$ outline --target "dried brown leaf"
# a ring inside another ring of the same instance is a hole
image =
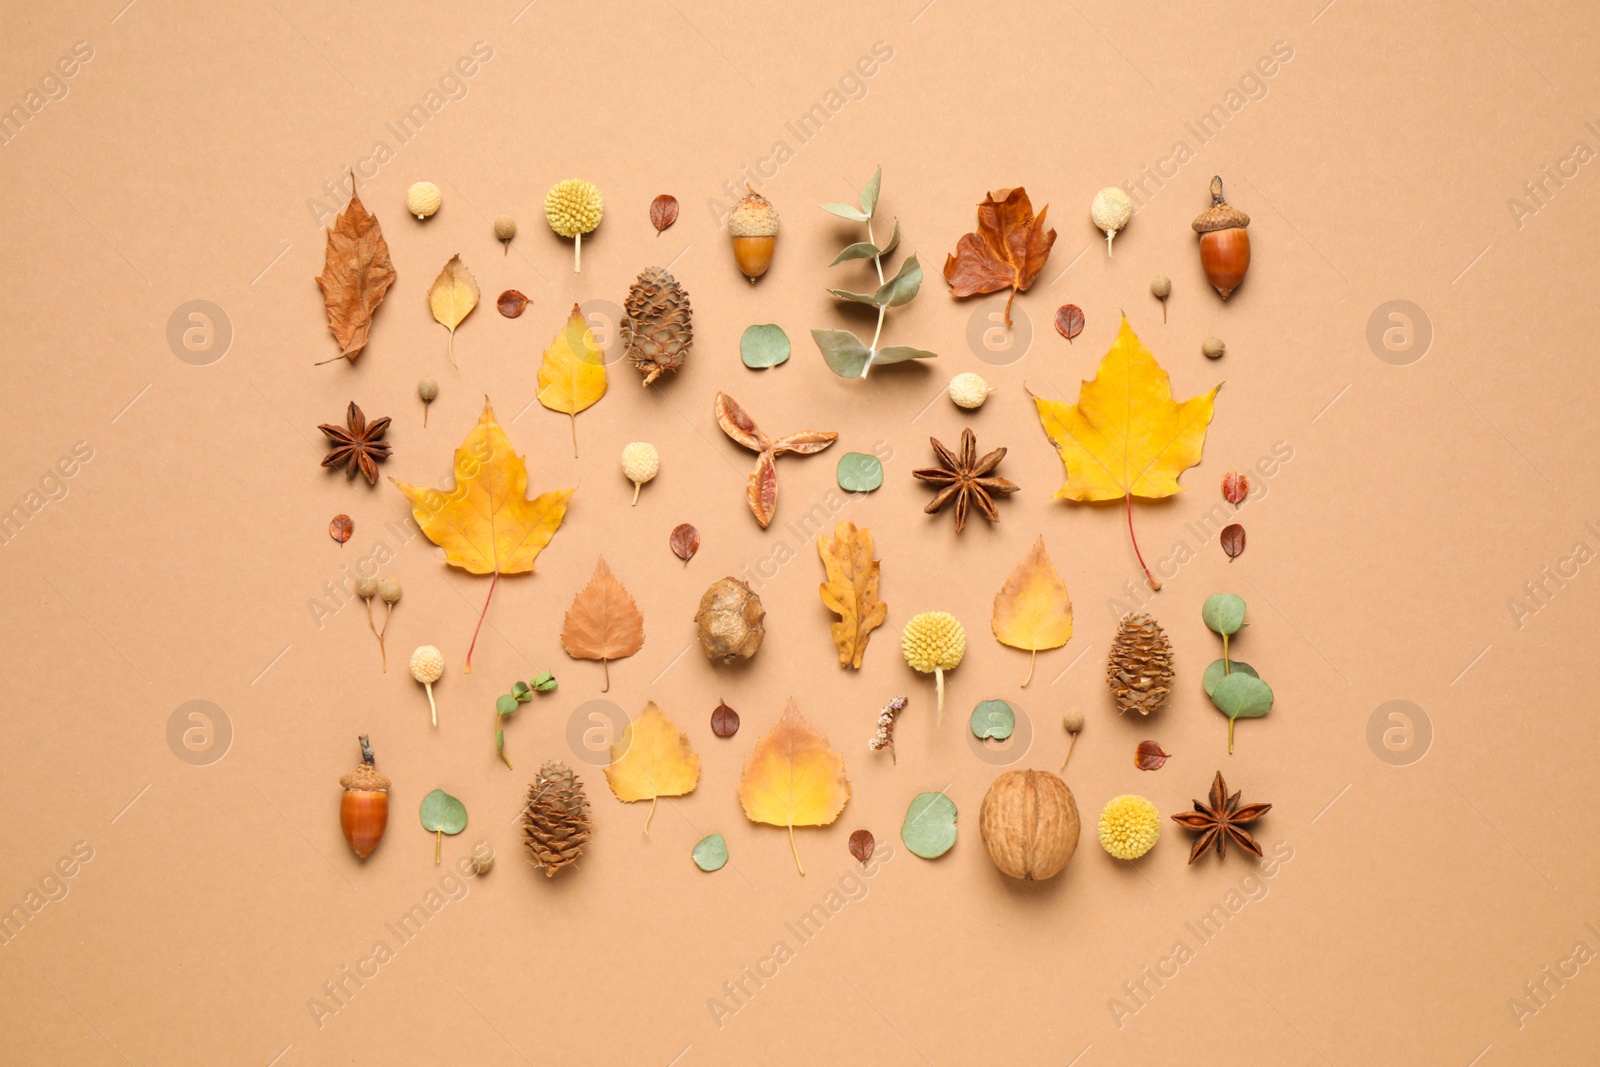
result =
[[[328,529],[330,537],[341,545],[349,541],[353,533],[354,524],[352,519],[347,514],[338,514],[330,521]]]
[[[685,523],[677,526],[671,531],[669,542],[671,549],[676,556],[686,562],[690,560],[697,552],[700,542],[699,533],[693,525]]]
[[[853,832],[849,839],[849,851],[860,863],[865,864],[870,860],[875,848],[875,839],[871,832],[865,829],[860,829]]]
[[[373,315],[396,277],[387,245],[376,217],[366,210],[358,195],[353,194],[349,204],[326,234],[325,265],[322,274],[315,279],[322,291],[330,329],[340,347],[340,356],[354,361],[367,344]]]
[[[650,219],[658,234],[673,225],[679,216],[679,204],[676,198],[669,194],[661,194],[654,198],[650,207]]]
[[[1065,304],[1058,309],[1054,320],[1055,326],[1059,333],[1070,342],[1083,331],[1085,323],[1084,312],[1077,305]]]
[[[598,561],[593,577],[574,599],[565,616],[561,640],[568,655],[576,659],[601,660],[605,672],[604,692],[609,690],[609,660],[633,655],[641,648],[645,638],[642,614],[630,594],[612,574],[602,558]]]
[[[719,702],[718,706],[712,712],[710,723],[713,734],[720,738],[730,738],[738,732],[740,725],[740,718],[737,712],[724,702]]]
[[[1226,473],[1222,482],[1222,493],[1229,502],[1238,505],[1244,500],[1249,491],[1249,479],[1244,473],[1234,471]]]
[[[516,318],[520,316],[531,301],[526,295],[515,289],[509,289],[502,292],[497,299],[497,308],[500,314],[507,318]]]
[[[995,292],[1009,287],[1012,291],[1006,305],[1005,324],[1011,326],[1010,311],[1016,292],[1028,290],[1044,266],[1056,236],[1055,230],[1045,230],[1046,207],[1035,216],[1025,189],[1019,187],[990,194],[978,207],[978,230],[960,237],[955,254],[947,257],[944,274],[953,296],[960,297]]]
[[[1219,539],[1221,547],[1230,560],[1240,555],[1245,550],[1246,538],[1245,529],[1239,524],[1231,524],[1222,530]]]
[[[1152,771],[1160,769],[1171,754],[1164,751],[1162,747],[1157,741],[1147,740],[1139,743],[1136,749],[1134,763],[1139,770]]]

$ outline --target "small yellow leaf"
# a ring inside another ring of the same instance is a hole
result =
[[[788,828],[797,869],[804,875],[794,840],[794,827],[831,825],[849,800],[850,786],[845,776],[842,756],[830,748],[826,737],[814,730],[800,714],[792,698],[779,721],[758,743],[745,762],[739,786],[739,797],[746,816],[753,822]]]
[[[429,303],[434,318],[450,332],[446,351],[454,366],[453,339],[455,330],[477,305],[481,291],[457,253],[446,264],[430,288]]]
[[[688,737],[650,701],[640,716],[628,724],[611,748],[613,762],[604,769],[607,781],[616,797],[623,802],[651,800],[651,815],[647,818],[645,830],[647,836],[657,797],[686,795],[697,787],[700,771],[700,757],[692,752]]]
[[[572,420],[574,458],[577,454],[575,415],[596,403],[607,391],[607,382],[602,351],[585,321],[579,306],[574,304],[569,320],[544,354],[538,377],[540,388],[536,398],[546,409],[569,414]]]
[[[886,621],[887,607],[878,597],[879,563],[875,558],[870,530],[857,528],[853,522],[846,521],[838,524],[831,538],[824,533],[817,538],[817,546],[828,580],[818,588],[822,601],[828,610],[840,616],[830,627],[842,667],[860,669],[871,631]]]
[[[1037,540],[1027,556],[1009,576],[995,599],[991,628],[996,637],[1002,644],[1034,653],[1024,687],[1031,681],[1037,651],[1060,648],[1071,638],[1073,627],[1070,599],[1063,581],[1049,559],[1042,536]]]

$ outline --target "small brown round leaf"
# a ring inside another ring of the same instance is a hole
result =
[[[864,864],[870,860],[875,848],[875,839],[871,832],[865,829],[860,829],[853,832],[849,839],[849,849],[852,855],[860,862]]]
[[[1222,549],[1230,560],[1240,555],[1245,550],[1246,538],[1245,529],[1239,524],[1231,524],[1222,530],[1219,538]]]
[[[1135,758],[1135,765],[1139,770],[1152,771],[1160,769],[1172,754],[1166,752],[1158,742],[1151,740],[1147,740],[1139,743],[1136,749]]]
[[[679,212],[679,204],[676,198],[669,194],[661,194],[654,198],[650,207],[650,219],[658,233],[672,226],[678,218]]]
[[[1061,306],[1058,310],[1055,317],[1055,326],[1059,333],[1070,342],[1081,333],[1085,325],[1085,319],[1083,311],[1077,305],[1067,304]]]
[[[353,520],[347,514],[337,514],[329,523],[328,530],[330,537],[341,545],[347,542],[352,536],[354,527]]]
[[[679,525],[672,530],[669,541],[671,549],[675,555],[686,562],[690,560],[696,553],[700,544],[698,531],[693,525],[685,523]]]
[[[737,733],[740,725],[740,718],[736,711],[724,703],[720,702],[711,715],[711,727],[714,734],[720,738],[728,738]]]
[[[1238,505],[1244,500],[1250,490],[1249,481],[1246,475],[1240,472],[1235,471],[1226,473],[1222,482],[1222,493],[1229,502]]]
[[[529,298],[519,291],[514,289],[508,289],[501,293],[497,300],[497,308],[504,317],[515,318],[521,315],[530,302]]]

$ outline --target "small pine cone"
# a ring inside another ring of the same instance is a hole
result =
[[[626,353],[644,377],[644,385],[648,386],[665,371],[678,371],[689,353],[693,337],[691,304],[686,292],[667,270],[652,267],[643,271],[631,286],[625,302],[625,316],[620,325],[620,335]]]
[[[1107,667],[1107,683],[1120,711],[1136,710],[1144,716],[1160,708],[1166,700],[1174,674],[1171,644],[1159,624],[1146,613],[1125,615],[1114,639]]]
[[[534,863],[543,867],[547,877],[553,877],[556,871],[575,862],[579,856],[590,835],[589,809],[583,785],[572,770],[561,760],[551,760],[544,763],[535,782],[531,785],[522,818],[526,841]]]

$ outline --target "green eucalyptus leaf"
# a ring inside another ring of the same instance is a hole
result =
[[[914,797],[909,806],[901,830],[901,837],[908,850],[924,859],[935,859],[945,854],[955,844],[957,837],[957,810],[953,801],[944,792],[923,792]]]
[[[881,165],[875,169],[874,175],[861,192],[860,197],[861,208],[869,219],[875,212],[881,186]]]
[[[1243,627],[1247,604],[1239,597],[1232,594],[1215,594],[1208,597],[1202,608],[1202,617],[1208,627],[1220,635],[1232,635]]]
[[[869,354],[868,350],[853,333],[843,330],[814,330],[810,332],[830,369],[839,376],[849,378],[859,377]]]
[[[881,463],[876,457],[866,453],[850,452],[843,456],[838,464],[836,474],[839,487],[849,492],[870,492],[880,487],[884,479],[884,471]]]
[[[530,690],[529,684],[518,680],[512,687],[511,695],[520,701],[526,700]]]
[[[878,248],[879,255],[887,256],[897,247],[900,241],[900,229],[897,217],[894,224],[891,236],[888,242]]]
[[[837,255],[830,265],[836,265],[842,262],[861,259],[869,259],[882,254],[882,250],[870,242],[859,242],[848,246]]]
[[[1217,685],[1229,672],[1226,668],[1231,667],[1231,673],[1241,673],[1254,677],[1259,677],[1258,672],[1250,665],[1242,661],[1217,659],[1206,668],[1203,674],[1203,687],[1208,697],[1212,696]]]
[[[498,714],[502,716],[510,715],[516,711],[518,707],[518,701],[515,696],[508,694],[503,694],[497,698],[496,707]]]
[[[868,222],[869,216],[856,208],[847,204],[834,202],[821,205],[822,209],[840,217],[853,221],[860,222]]]
[[[878,349],[872,360],[874,365],[897,363],[915,359],[924,359],[937,358],[937,354],[932,352],[908,346],[891,346]]]
[[[896,275],[881,286],[874,295],[872,302],[880,306],[895,307],[904,305],[916,296],[922,282],[923,275],[917,257],[913,254],[904,261]]]
[[[722,868],[728,861],[729,856],[725,838],[720,834],[710,834],[695,844],[692,850],[693,861],[702,871],[713,872]]]
[[[453,836],[463,831],[467,825],[467,812],[461,801],[439,789],[435,789],[423,798],[420,808],[420,817],[423,828],[431,832],[440,832]]]
[[[742,336],[740,348],[742,362],[751,369],[761,369],[775,367],[787,361],[791,353],[791,343],[785,332],[776,324],[761,324],[748,327]]]
[[[1270,711],[1273,703],[1273,692],[1267,684],[1253,674],[1237,671],[1227,675],[1219,681],[1210,694],[1213,704],[1230,719],[1262,717]]]
[[[878,293],[860,293],[847,290],[829,288],[828,292],[837,298],[853,302],[877,306],[879,302]]]
[[[531,680],[532,687],[540,692],[547,692],[556,690],[558,687],[558,683],[551,672],[546,671],[540,674]]]
[[[1012,736],[1015,728],[1015,715],[1010,706],[1004,700],[992,699],[981,702],[974,708],[970,720],[970,729],[974,736],[980,739],[1006,740]]]

